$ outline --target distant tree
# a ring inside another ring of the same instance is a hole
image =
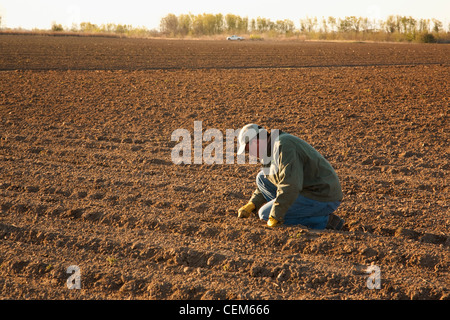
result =
[[[178,33],[183,36],[188,35],[192,28],[192,19],[191,15],[187,14],[181,14],[178,18]]]
[[[196,15],[198,16],[194,16],[192,22],[192,34],[199,36],[204,35],[204,27],[203,22],[202,15]]]
[[[328,33],[328,29],[327,20],[323,17],[322,16],[322,20],[321,22],[322,26],[321,28],[321,32],[326,33]]]
[[[334,31],[336,30],[337,23],[336,18],[332,17],[333,16],[329,16],[327,20],[328,24],[333,32]]]
[[[55,23],[57,22],[52,22],[51,30],[55,32],[59,32],[64,30],[63,26],[60,24]]]
[[[310,33],[316,30],[317,25],[318,27],[318,22],[317,17],[312,18],[308,17],[307,17],[304,19],[300,20],[301,31]]]
[[[352,30],[352,22],[350,18],[349,17],[345,17],[345,19],[339,19],[338,30],[338,31],[343,33],[348,32]]]
[[[215,15],[215,26],[214,33],[217,34],[221,34],[224,30],[224,19],[223,15],[219,13]]]
[[[239,15],[237,18],[237,30],[242,33],[246,33],[248,30],[248,17],[243,17],[242,19]]]
[[[88,22],[81,22],[80,25],[80,31],[83,32],[99,32],[100,30],[100,28],[95,24]]]
[[[283,19],[285,20],[277,20],[275,23],[275,30],[280,33],[284,33],[291,32],[294,30],[294,22],[288,19]]]
[[[267,23],[265,18],[258,17],[256,20],[256,28],[259,32],[263,32],[266,31],[267,25]]]
[[[167,16],[162,18],[160,24],[160,31],[166,34],[170,34],[174,35],[177,34],[178,28],[178,19],[175,14],[169,13]]]
[[[215,32],[216,20],[215,15],[211,14],[208,14],[204,13],[203,15],[199,15],[199,21],[200,19],[203,26],[203,34],[208,35],[213,35]]]
[[[271,19],[269,19],[258,17],[256,21],[256,27],[259,32],[265,32],[269,30],[273,24],[274,23],[269,20]]]
[[[256,25],[256,20],[253,18],[250,23],[250,30],[253,32],[257,30]]]
[[[237,31],[237,16],[233,14],[227,14],[225,17],[226,30],[229,32],[233,33],[233,32]]]
[[[116,25],[112,23],[108,23],[105,25],[101,25],[101,27],[100,27],[102,31],[107,32],[111,32],[109,33],[115,32],[116,29]]]
[[[367,32],[372,30],[372,27],[369,18],[365,17],[363,18],[359,18],[360,20],[360,30],[364,32]]]
[[[427,43],[434,43],[436,42],[436,38],[433,34],[429,33],[425,33],[421,35],[420,34],[419,40],[420,42]]]
[[[410,17],[402,16],[404,17],[400,17],[401,31],[401,33],[411,34],[415,32],[416,30],[417,21],[411,17]]]
[[[362,18],[354,16],[349,16],[351,17],[348,17],[351,26],[351,30],[356,32],[360,32],[361,26],[361,22]]]
[[[122,34],[126,33],[132,29],[132,26],[130,25],[126,25],[118,24],[118,26],[117,24],[114,32],[117,33]]]
[[[432,19],[434,25],[433,27],[433,31],[437,33],[438,33],[442,30],[443,26],[443,23],[440,21],[436,19]]]
[[[387,17],[387,19],[384,24],[385,28],[385,31],[389,33],[393,33],[400,30],[399,29],[399,28],[397,20],[395,16],[391,15]]]
[[[429,32],[430,28],[430,19],[420,19],[418,25],[419,32]]]

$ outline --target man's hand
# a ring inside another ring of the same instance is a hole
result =
[[[270,215],[267,223],[267,225],[270,227],[275,227],[280,225],[283,224],[271,216]]]
[[[251,212],[255,209],[255,205],[251,202],[248,202],[247,204],[242,207],[238,210],[238,217],[241,218],[246,218],[250,216]]]

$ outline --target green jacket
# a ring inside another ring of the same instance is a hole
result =
[[[273,206],[270,215],[279,221],[284,221],[284,217],[286,212],[295,201],[299,194],[311,199],[325,202],[334,201],[341,201],[343,197],[340,183],[336,173],[329,162],[317,151],[310,145],[301,139],[292,135],[281,132],[273,144],[272,156],[270,163],[264,169],[266,174],[266,178],[277,187],[277,195]],[[257,188],[254,192],[250,200],[258,208],[262,206],[266,201],[262,193]]]

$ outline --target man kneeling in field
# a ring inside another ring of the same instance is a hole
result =
[[[239,148],[238,155],[248,152],[251,157],[258,157],[263,167],[256,177],[257,187],[248,203],[238,210],[238,217],[243,218],[249,217],[252,211],[256,209],[261,220],[265,220],[270,228],[283,224],[290,225],[300,224],[313,229],[331,229],[340,230],[345,222],[333,213],[338,207],[343,197],[340,183],[335,171],[327,160],[309,144],[297,137],[278,130],[273,130],[269,133],[265,128],[255,124],[247,124],[241,130],[238,137]]]

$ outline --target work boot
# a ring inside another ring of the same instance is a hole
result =
[[[327,229],[336,230],[340,230],[342,229],[344,224],[344,220],[338,216],[332,213],[329,216],[328,222],[326,228]]]

